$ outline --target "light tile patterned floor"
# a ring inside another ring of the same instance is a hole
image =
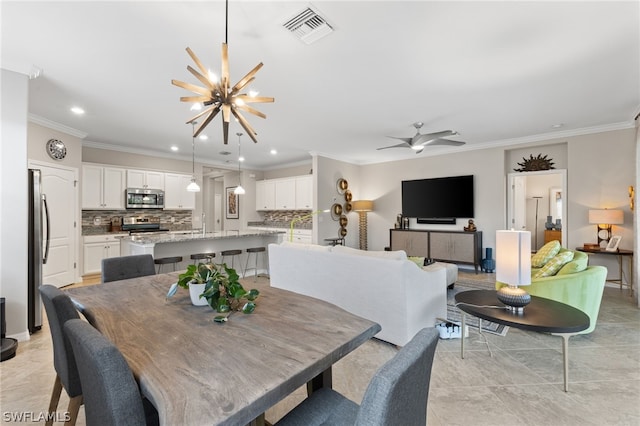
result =
[[[561,338],[511,328],[505,337],[485,334],[489,347],[475,332],[471,332],[464,361],[460,357],[460,340],[440,341],[433,367],[428,409],[428,426],[453,425],[640,425],[640,312],[626,290],[606,287],[597,328],[590,335],[574,337],[570,342],[570,392],[563,392]],[[46,326],[28,342],[20,342],[17,357],[0,364],[0,424],[9,424],[8,413],[31,413],[36,416],[47,408],[54,377],[50,337]],[[366,387],[376,369],[396,353],[396,347],[373,339],[336,364],[334,371],[334,388],[359,403]],[[305,397],[304,389],[300,389],[267,412],[266,419],[274,422]],[[493,281],[492,274],[476,274],[460,271],[461,278]],[[65,411],[68,400],[63,391],[59,412]],[[85,425],[84,413],[82,408],[77,425]],[[41,424],[41,422],[26,422],[20,424]]]

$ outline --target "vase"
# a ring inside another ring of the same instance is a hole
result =
[[[198,297],[204,292],[206,284],[204,283],[200,284],[196,283],[189,283],[189,290],[191,301],[194,306],[204,306],[208,305],[207,299]]]
[[[556,230],[560,230],[562,229],[561,220],[562,219],[557,219],[556,221],[555,228]]]
[[[547,216],[547,220],[545,223],[545,229],[549,230],[553,230],[555,225],[554,224],[552,218],[552,216]]]
[[[492,257],[492,248],[487,248],[485,249],[486,255],[485,259],[482,260],[481,265],[483,271],[486,272],[493,272],[495,268],[495,261]]]

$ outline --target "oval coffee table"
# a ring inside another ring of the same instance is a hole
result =
[[[461,343],[461,357],[464,358],[464,347],[465,313],[492,322],[530,331],[543,332],[561,336],[563,341],[564,390],[568,392],[568,338],[590,327],[590,319],[586,314],[578,309],[566,304],[552,300],[539,297],[531,296],[531,303],[524,307],[523,313],[513,312],[498,300],[494,290],[472,290],[461,292],[455,295],[456,307],[462,312]]]

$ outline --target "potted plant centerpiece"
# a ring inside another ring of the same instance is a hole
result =
[[[241,311],[246,314],[252,313],[256,306],[255,301],[259,295],[258,289],[245,290],[239,280],[239,276],[235,269],[229,267],[225,264],[201,263],[197,265],[189,265],[186,271],[180,275],[177,285],[190,291],[191,302],[195,305],[204,305],[208,304],[219,313],[226,314],[213,318],[218,322],[225,322],[230,314],[235,311]]]

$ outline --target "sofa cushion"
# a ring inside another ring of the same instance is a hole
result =
[[[546,262],[544,266],[538,270],[532,278],[538,278],[552,276],[556,274],[564,265],[572,260],[574,255],[573,251],[567,251],[560,252],[550,260]]]
[[[361,250],[340,245],[335,245],[337,246],[331,247],[331,251],[335,253],[345,253],[353,255],[384,258],[394,260],[407,260],[407,256],[405,251],[401,250],[397,251],[369,251]]]
[[[531,261],[531,267],[536,268],[540,268],[543,266],[555,256],[558,254],[561,248],[560,242],[556,240],[551,241],[538,250],[537,253],[532,256]]]
[[[297,243],[286,241],[279,243],[283,246],[289,246],[305,250],[320,251],[327,252],[331,251],[331,247],[329,246],[323,246],[315,244],[303,243]]]
[[[576,251],[572,253],[574,253],[573,260],[567,263],[558,271],[556,275],[562,275],[571,274],[583,271],[587,268],[588,264],[588,255],[585,253]]]

